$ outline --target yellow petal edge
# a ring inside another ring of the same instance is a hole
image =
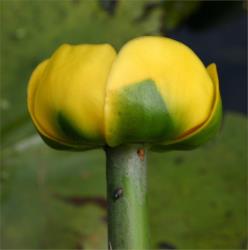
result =
[[[200,142],[199,144],[197,136],[205,133],[206,130],[207,134],[209,129],[218,130],[220,127],[222,115],[222,105],[219,86],[219,82],[216,63],[212,63],[207,67],[207,71],[212,80],[214,87],[214,93],[211,111],[205,121],[194,128],[190,131],[188,131],[183,135],[176,139],[169,142],[159,144],[153,147],[153,151],[161,151],[173,149],[191,149],[196,147],[203,143],[213,136],[211,134],[205,138],[200,138]]]
[[[105,131],[107,143],[111,144],[114,128],[116,119],[121,111],[116,108],[116,96],[118,96],[119,92],[128,87],[146,80],[152,80],[158,89],[172,120],[173,126],[171,133],[173,139],[180,136],[186,132],[205,122],[212,108],[214,88],[211,78],[207,72],[205,67],[201,61],[197,56],[190,48],[183,44],[170,38],[145,36],[134,39],[123,46],[114,62],[108,79],[105,109]],[[167,143],[172,138],[166,138]]]
[[[73,46],[66,44],[59,47],[55,52],[50,59],[44,61],[36,68],[30,78],[28,90],[28,109],[34,123],[41,134],[50,139],[63,144],[77,147],[80,143],[91,144],[104,145],[103,123],[104,115],[103,109],[104,105],[106,83],[112,63],[116,57],[116,53],[112,46],[107,44],[95,45],[88,45],[88,44]],[[84,140],[77,142],[75,133],[72,135],[72,127]],[[70,136],[64,131],[66,128],[70,132]],[[70,126],[69,129],[65,127],[68,126],[68,121]]]

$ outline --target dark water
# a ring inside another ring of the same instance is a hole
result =
[[[232,15],[219,22],[215,22],[214,25],[202,28],[202,25],[199,20],[199,16],[197,17],[198,23],[191,20],[179,29],[168,34],[167,35],[183,42],[191,47],[203,61],[205,65],[215,62],[218,68],[223,105],[225,111],[235,111],[247,114],[247,12],[243,10],[243,11],[236,12]],[[202,19],[207,18],[211,21],[211,15],[207,13],[202,13]]]

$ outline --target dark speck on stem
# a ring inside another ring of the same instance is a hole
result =
[[[166,242],[161,242],[158,244],[158,248],[161,249],[167,250],[172,249],[176,249],[176,247],[170,243]]]
[[[113,197],[114,201],[115,201],[121,197],[123,196],[123,189],[121,188],[117,188],[114,192]]]

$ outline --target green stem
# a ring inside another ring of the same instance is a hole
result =
[[[106,148],[107,164],[107,186],[108,208],[108,239],[109,249],[149,249],[149,245],[148,230],[146,212],[147,207],[146,190],[146,150],[143,145],[126,145],[113,148]]]

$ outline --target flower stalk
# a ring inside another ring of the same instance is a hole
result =
[[[147,149],[140,142],[146,143],[151,151],[186,150],[195,148],[206,142],[216,134],[220,127],[222,116],[222,107],[217,69],[216,64],[211,64],[206,68],[194,52],[184,44],[169,38],[154,36],[146,36],[133,39],[125,44],[118,53],[110,44],[86,44],[74,45],[64,44],[57,49],[52,56],[39,64],[30,77],[28,88],[28,109],[34,124],[44,141],[54,149],[81,151],[98,148],[105,148],[107,158],[108,231],[109,241],[109,249],[149,249],[149,242],[146,212],[146,161]]]
[[[126,145],[113,148],[108,147],[106,148],[107,164],[107,188],[108,210],[108,245],[109,249],[149,249],[149,238],[147,216],[147,200],[146,181],[147,149],[142,145]]]

